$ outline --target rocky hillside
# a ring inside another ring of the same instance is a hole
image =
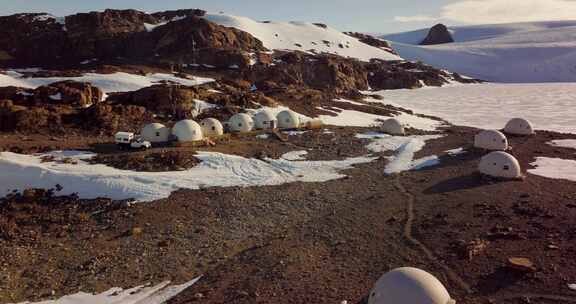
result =
[[[247,33],[231,28],[227,28],[208,21],[202,17],[205,13],[200,10],[190,10],[170,11],[152,14],[148,14],[134,10],[106,10],[101,12],[82,13],[61,18],[56,18],[46,14],[22,14],[0,17],[0,64],[7,66],[30,66],[39,65],[43,66],[66,65],[97,59],[103,61],[108,61],[120,58],[156,63],[169,61],[178,62],[198,61],[206,64],[219,65],[223,62],[244,66],[250,62],[245,53],[263,51],[262,43]]]
[[[258,22],[247,18],[223,15],[207,15],[201,9],[162,12],[150,14],[133,10],[109,10],[79,14],[58,18],[45,14],[22,14],[0,17],[0,131],[30,133],[60,133],[66,130],[91,134],[109,134],[121,129],[137,130],[144,122],[155,121],[169,123],[182,118],[199,118],[210,116],[225,120],[244,109],[265,106],[285,105],[307,116],[314,117],[321,114],[317,108],[330,105],[338,97],[357,98],[363,95],[359,91],[416,88],[427,86],[440,86],[453,82],[469,83],[477,81],[419,63],[404,61],[392,51],[387,42],[368,35],[357,33],[341,33],[323,24]],[[212,83],[196,87],[195,76],[202,76]],[[200,110],[202,102],[210,105],[210,111]]]

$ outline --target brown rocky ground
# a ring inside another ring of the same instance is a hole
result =
[[[475,174],[479,153],[472,152],[451,157],[442,151],[468,146],[476,129],[451,127],[444,138],[432,141],[416,156],[441,155],[441,166],[394,176],[383,175],[386,158],[345,171],[349,177],[323,183],[295,183],[277,186],[180,190],[163,200],[133,205],[105,200],[87,201],[38,195],[16,196],[8,203],[1,204],[4,237],[0,237],[0,303],[38,299],[84,291],[102,291],[115,286],[127,287],[170,279],[178,283],[204,274],[201,281],[170,303],[339,303],[345,299],[350,303],[361,303],[378,277],[392,268],[409,265],[426,269],[439,277],[459,303],[574,303],[576,295],[566,284],[576,282],[576,264],[573,259],[576,215],[574,205],[576,183],[528,175],[525,181],[499,182],[486,180]],[[231,146],[229,152],[255,156],[258,141],[263,141],[275,155],[294,150],[311,149],[310,158],[317,159],[363,155],[367,151],[353,135],[366,129],[331,128],[332,134],[317,130],[290,137],[288,142],[261,139],[245,140],[246,145]],[[544,145],[549,140],[576,137],[549,132],[539,132],[535,137],[511,139],[513,151],[525,169],[537,155],[576,159],[575,151]],[[535,263],[535,270],[523,274],[506,266],[509,257],[525,257]],[[413,214],[406,211],[413,204]]]

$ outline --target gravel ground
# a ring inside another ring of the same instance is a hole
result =
[[[133,205],[104,201],[85,208],[82,200],[61,199],[59,204],[38,203],[34,200],[1,209],[3,218],[19,220],[11,238],[0,238],[0,303],[43,299],[83,291],[104,291],[111,287],[131,287],[148,282],[156,283],[168,278],[178,284],[204,274],[200,282],[174,299],[170,303],[342,303],[362,303],[377,279],[392,268],[407,266],[420,267],[436,275],[460,303],[572,303],[576,301],[576,292],[568,290],[567,283],[576,283],[575,243],[576,183],[528,175],[525,181],[502,182],[488,181],[475,174],[479,153],[472,152],[452,157],[442,156],[446,150],[468,146],[476,129],[452,127],[442,139],[431,141],[416,157],[440,154],[442,165],[389,177],[383,174],[386,158],[345,171],[348,177],[323,183],[295,183],[277,186],[180,190],[163,200]],[[277,156],[289,151],[310,149],[309,159],[335,159],[367,154],[365,142],[352,136],[367,129],[349,128],[330,128],[331,133],[318,130],[290,137],[287,142],[267,140],[265,153]],[[576,154],[569,150],[545,145],[548,140],[576,137],[548,132],[540,132],[532,138],[512,138],[513,151],[525,169],[537,155],[576,159]],[[523,273],[507,267],[507,258],[519,256],[528,258],[535,263],[536,270]],[[232,152],[248,156],[258,154],[263,147],[249,142],[244,146],[231,148]],[[469,244],[487,244],[470,254]],[[414,212],[406,212],[411,205]]]

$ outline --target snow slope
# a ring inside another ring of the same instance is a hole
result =
[[[105,93],[116,92],[125,92],[137,90],[147,87],[162,81],[170,81],[182,84],[188,86],[193,86],[214,81],[213,79],[207,78],[195,77],[192,79],[187,79],[176,77],[170,74],[156,73],[145,76],[119,72],[111,74],[107,74],[87,73],[80,77],[52,77],[24,78],[22,73],[15,71],[9,71],[5,74],[0,74],[0,87],[9,86],[15,86],[34,89],[40,86],[56,82],[68,80],[73,80],[81,82],[88,82],[102,89]]]
[[[389,40],[402,57],[408,60],[418,60],[434,66],[473,77],[495,82],[576,82],[576,21],[556,21],[554,22],[541,22],[455,27],[451,28],[456,43],[428,46],[421,46],[417,45],[427,35],[427,30],[423,30],[397,34],[385,35],[381,37]]]
[[[570,133],[576,133],[576,83],[539,83],[537,84],[489,84],[450,86],[439,88],[429,88],[414,90],[394,90],[377,92],[384,100],[371,99],[370,101],[395,105],[413,110],[418,113],[431,115],[445,119],[453,124],[488,129],[502,129],[508,120],[515,117],[522,117],[531,120],[536,129]]]
[[[303,22],[259,22],[246,17],[234,16],[222,14],[209,14],[204,17],[210,21],[228,27],[232,27],[249,33],[258,39],[262,41],[265,47],[272,50],[297,50],[307,52],[314,49],[318,54],[323,52],[335,54],[347,57],[357,58],[364,61],[368,61],[373,58],[377,58],[387,60],[401,60],[401,58],[384,50],[362,43],[358,40],[332,28],[320,26],[311,23]]]
[[[90,165],[85,161],[96,154],[74,151],[47,153],[56,157],[56,162],[41,162],[42,155],[25,155],[8,152],[0,152],[0,172],[10,172],[10,174],[0,174],[0,197],[13,190],[22,190],[28,188],[53,188],[57,183],[65,187],[61,194],[78,193],[81,198],[107,197],[113,199],[126,199],[133,198],[139,201],[151,201],[167,197],[174,191],[181,188],[196,189],[203,187],[222,186],[222,187],[239,186],[275,185],[299,181],[306,182],[322,182],[343,177],[339,171],[350,168],[354,165],[374,161],[374,157],[360,157],[337,161],[292,161],[281,159],[277,160],[269,159],[265,161],[218,153],[200,152],[196,155],[201,161],[199,165],[187,171],[151,173],[121,170],[103,165]],[[68,164],[58,161],[67,157],[77,160],[77,164]]]

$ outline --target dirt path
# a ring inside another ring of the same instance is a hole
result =
[[[412,235],[413,225],[415,219],[414,206],[415,197],[403,186],[401,178],[403,175],[399,174],[394,179],[396,188],[406,196],[406,220],[403,234],[406,239],[424,253],[428,259],[436,264],[443,269],[450,279],[468,294],[471,294],[473,291],[469,284],[464,281],[455,271],[445,264],[440,261],[428,247],[418,240]]]

